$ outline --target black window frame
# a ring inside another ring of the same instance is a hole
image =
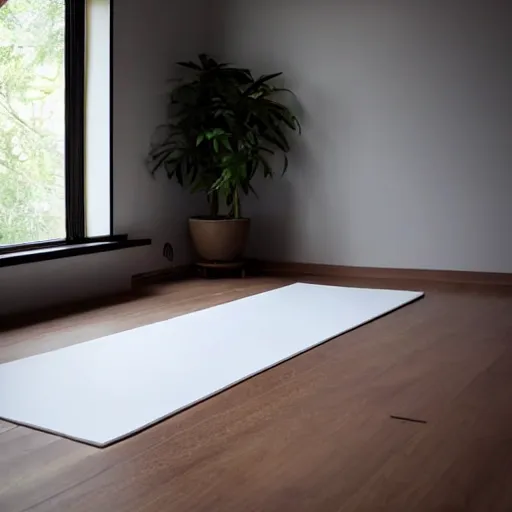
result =
[[[85,169],[84,164],[85,152],[85,44],[86,0],[65,0],[65,194],[66,216],[66,239],[70,242],[79,242],[85,240]]]
[[[58,248],[61,257],[66,254],[62,246],[70,246],[74,248],[73,254],[75,254],[77,245],[89,245],[102,242],[123,242],[126,247],[127,235],[114,235],[113,220],[113,181],[112,177],[113,161],[113,26],[113,0],[110,0],[110,101],[110,175],[109,179],[110,191],[110,232],[103,237],[86,237],[85,202],[85,121],[86,35],[87,0],[65,0],[65,171],[65,215],[66,239],[38,241],[0,246],[0,256],[32,251],[43,251],[47,255],[47,250],[53,247]],[[140,243],[136,245],[148,245]]]

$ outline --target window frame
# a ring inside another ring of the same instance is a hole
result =
[[[66,246],[72,247],[74,255],[78,245],[89,246],[96,243],[110,242],[115,243],[123,242],[121,249],[126,246],[127,235],[114,235],[113,204],[113,39],[113,4],[114,0],[110,0],[110,74],[109,78],[110,132],[109,164],[110,204],[110,231],[107,235],[99,237],[87,237],[85,215],[85,128],[86,114],[85,110],[86,48],[86,0],[65,0],[65,158],[65,218],[66,238],[62,239],[38,241],[0,246],[0,256],[32,251],[36,254],[52,248],[58,249],[61,256],[66,253],[61,249]],[[151,242],[146,239],[144,244],[133,245],[147,245]]]
[[[65,0],[65,194],[66,216],[66,240],[70,242],[76,242],[85,240],[85,177],[84,173],[85,143],[85,14],[85,0]]]

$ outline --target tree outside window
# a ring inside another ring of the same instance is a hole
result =
[[[65,50],[65,0],[0,0],[0,245],[6,245],[65,238],[65,176],[64,155],[65,127],[65,76],[64,72]]]

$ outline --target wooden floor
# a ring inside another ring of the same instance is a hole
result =
[[[0,511],[139,512],[364,511],[512,511],[512,294],[487,288],[471,288],[415,283],[352,282],[348,285],[425,288],[426,298],[257,376],[130,439],[103,450],[0,422]],[[63,317],[48,320],[32,317],[35,324],[11,329],[0,334],[0,363],[110,334],[274,288],[294,280],[268,277],[239,280],[193,281],[156,286],[137,298],[125,297],[96,309],[78,310]],[[419,419],[427,423],[414,423],[391,419],[390,414]],[[342,284],[339,280],[319,279],[315,282]]]

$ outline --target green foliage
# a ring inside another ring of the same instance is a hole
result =
[[[65,0],[11,0],[0,9],[0,244],[11,244],[64,237],[64,67]]]
[[[159,139],[153,142],[150,153],[150,165],[153,173],[162,167],[170,178],[175,178],[182,186],[190,188],[194,192],[200,191],[207,194],[210,202],[212,216],[218,215],[219,195],[230,208],[229,216],[240,218],[240,195],[254,192],[250,182],[259,171],[266,177],[273,177],[273,169],[264,154],[274,155],[278,151],[284,154],[282,173],[286,172],[288,161],[286,155],[290,148],[286,131],[301,131],[298,120],[287,107],[276,100],[276,94],[290,91],[273,86],[271,81],[282,74],[277,73],[254,79],[249,70],[217,62],[209,56],[201,54],[198,62],[179,62],[180,66],[192,71],[194,76],[191,80],[179,84],[171,91],[167,123],[158,129]]]

